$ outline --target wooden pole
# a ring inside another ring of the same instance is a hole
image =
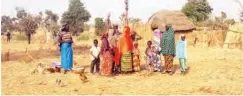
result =
[[[125,24],[128,25],[128,0],[125,0]]]

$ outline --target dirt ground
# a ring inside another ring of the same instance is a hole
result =
[[[168,94],[173,95],[183,94],[206,95],[218,94],[238,95],[242,94],[242,50],[236,49],[205,48],[198,46],[196,47],[188,47],[188,65],[190,69],[187,75],[184,76],[180,75],[178,60],[174,59],[175,60],[174,64],[176,69],[176,73],[172,76],[165,74],[158,73],[154,73],[149,77],[146,76],[146,71],[144,70],[140,72],[132,74],[121,74],[117,76],[109,77],[94,75],[89,74],[89,68],[86,69],[87,75],[89,81],[86,83],[82,83],[77,74],[71,73],[65,74],[61,73],[47,74],[42,75],[36,74],[30,74],[31,70],[36,66],[38,62],[45,64],[51,64],[52,62],[59,61],[59,56],[50,57],[46,56],[33,61],[29,63],[25,63],[18,61],[12,61],[2,62],[2,95],[18,95],[31,94],[35,95],[39,94],[46,95],[59,95],[63,94],[68,95],[74,94],[78,95],[85,94],[94,94],[98,95],[107,94],[119,95],[128,94],[132,95],[139,94],[143,95],[154,94],[164,94],[164,95]],[[74,60],[78,62],[79,65],[84,66],[89,66],[90,64],[89,54],[84,52],[78,52],[74,54]],[[25,50],[25,47],[19,44],[10,44],[2,43],[2,54],[7,51],[10,45],[10,50],[16,50],[13,52],[21,52]],[[62,81],[61,86],[56,86],[56,79],[61,79]],[[141,47],[141,54],[145,53],[144,52],[144,47],[139,46]],[[31,50],[37,50],[40,48],[35,48],[31,47]],[[144,57],[143,59],[142,66],[144,66]],[[33,46],[38,46],[36,45],[30,45]]]

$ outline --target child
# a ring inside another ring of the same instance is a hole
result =
[[[148,41],[147,43],[147,47],[145,51],[146,57],[146,67],[148,71],[150,70],[150,66],[151,66],[153,62],[152,63],[153,59],[152,57],[153,53],[152,55],[152,49],[151,44],[152,46],[152,41]]]
[[[94,74],[93,73],[95,64],[96,66],[96,73],[99,73],[100,69],[99,66],[100,68],[100,56],[99,58],[100,54],[100,47],[98,47],[98,41],[96,38],[93,42],[94,44],[91,48],[90,50],[92,63],[91,62],[90,73]]]
[[[133,61],[134,71],[136,72],[140,71],[140,51],[138,47],[138,42],[134,42],[133,56]]]
[[[158,71],[161,72],[161,63],[159,51],[158,49],[160,49],[156,46],[153,46],[152,49],[152,56],[153,62],[152,60],[153,63],[154,71]]]
[[[185,74],[187,69],[187,63],[186,65],[187,61],[186,63],[187,55],[186,53],[187,49],[186,51],[187,41],[184,39],[186,38],[185,35],[181,34],[183,35],[181,35],[176,47],[176,55],[178,59],[179,57],[180,69],[182,74]]]

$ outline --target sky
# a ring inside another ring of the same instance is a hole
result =
[[[55,13],[57,13],[60,17],[63,13],[63,12],[67,11],[69,3],[69,0],[1,0],[1,15],[7,15],[14,16],[16,15],[15,8],[16,7],[23,7],[26,11],[34,14],[38,14],[40,11],[51,10]],[[129,17],[133,17],[140,18],[141,20],[146,22],[151,15],[156,12],[160,10],[166,9],[173,10],[180,10],[187,1],[188,0],[129,0]],[[91,14],[91,18],[89,22],[89,23],[93,23],[94,22],[94,18],[99,17],[103,17],[105,18],[110,11],[111,15],[111,20],[116,24],[119,20],[119,16],[123,13],[125,9],[124,0],[80,0],[82,1],[84,5]],[[210,5],[214,9],[212,13],[213,16],[220,16],[221,11],[224,11],[227,15],[228,18],[235,18],[233,19],[239,20],[239,16],[241,8],[240,7],[238,3],[237,3],[233,0],[208,0]],[[239,0],[241,1],[243,5],[243,0]]]

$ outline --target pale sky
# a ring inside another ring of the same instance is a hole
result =
[[[15,7],[22,7],[27,11],[31,13],[37,14],[41,11],[45,11],[46,9],[51,10],[55,13],[59,14],[61,16],[63,12],[67,10],[69,4],[69,0],[1,0],[1,15],[5,15],[16,16]],[[173,10],[180,10],[182,7],[187,1],[188,0],[129,0],[129,17],[134,17],[142,19],[142,21],[147,21],[148,18],[154,13],[160,10],[166,9]],[[94,22],[94,18],[97,17],[106,17],[107,13],[110,12],[111,14],[111,20],[115,22],[119,22],[119,17],[124,11],[124,0],[81,0],[86,8],[90,12],[92,17],[91,16],[90,23]],[[241,9],[239,5],[232,0],[208,0],[211,6],[214,10],[212,15],[216,16],[220,16],[221,11],[227,12],[226,13],[229,18],[233,18],[239,20],[239,16],[240,12]],[[243,4],[243,0],[239,0],[242,2]]]

